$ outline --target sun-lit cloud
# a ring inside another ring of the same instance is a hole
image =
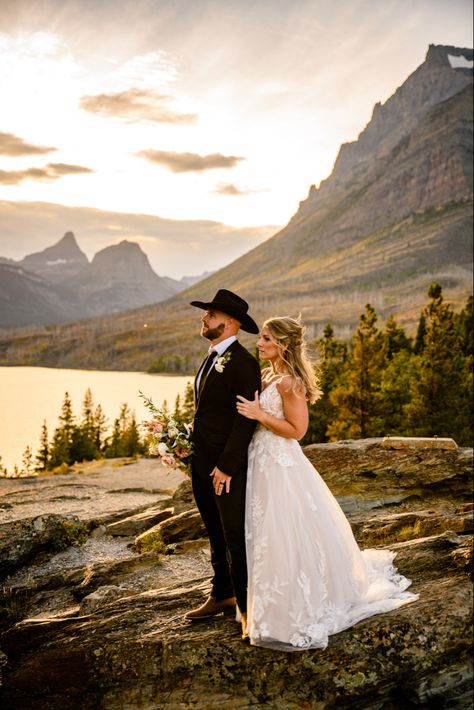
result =
[[[194,153],[186,152],[182,153],[167,151],[150,150],[139,151],[136,155],[151,162],[165,167],[175,173],[188,172],[200,172],[215,169],[227,169],[235,167],[241,161],[246,159],[242,157],[232,156],[227,156],[217,153],[206,155],[201,155]]]
[[[81,97],[80,107],[87,111],[107,117],[117,118],[130,122],[145,121],[174,124],[191,123],[197,120],[197,115],[192,113],[180,113],[167,106],[171,99],[169,95],[162,95],[150,90],[131,88],[124,91],[112,93],[104,93],[96,95]]]
[[[42,168],[33,167],[22,170],[6,171],[0,169],[0,184],[7,185],[17,185],[26,180],[49,182],[54,181],[66,175],[74,175],[91,173],[95,172],[91,169],[86,167],[61,163],[51,163]]]
[[[57,149],[53,147],[40,146],[28,143],[23,139],[10,133],[0,132],[0,155],[12,157],[17,157],[29,155],[40,155],[53,152]]]
[[[219,183],[213,191],[214,194],[226,196],[246,196],[255,194],[266,191],[264,190],[258,190],[247,188],[240,187],[233,183]]]

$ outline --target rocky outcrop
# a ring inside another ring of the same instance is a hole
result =
[[[64,551],[60,568],[53,557],[47,564],[33,558],[27,568],[4,582],[3,602],[9,613],[1,640],[3,677],[0,701],[4,708],[50,710],[69,707],[81,710],[137,708],[249,708],[391,710],[418,708],[470,709],[472,669],[470,634],[472,619],[472,450],[421,448],[391,449],[377,439],[310,446],[305,451],[348,510],[354,533],[362,546],[388,546],[397,553],[396,563],[401,572],[411,578],[420,600],[385,615],[375,616],[331,638],[327,650],[289,654],[246,646],[240,639],[239,625],[225,617],[193,625],[185,621],[184,612],[203,601],[209,590],[210,569],[207,539],[194,539],[196,515],[188,479],[181,484],[175,494],[162,502],[163,509],[174,508],[177,514],[160,523],[165,555],[135,553],[132,538],[122,558],[65,568],[68,552]],[[166,545],[167,530],[175,535],[175,541]],[[119,538],[100,537],[117,546]],[[10,542],[15,547],[15,527]]]

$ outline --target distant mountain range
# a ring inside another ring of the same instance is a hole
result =
[[[342,145],[331,175],[317,189],[314,185],[288,224],[272,238],[199,283],[161,303],[128,313],[78,324],[71,330],[66,325],[50,333],[36,331],[26,338],[19,335],[0,340],[0,359],[6,363],[118,369],[147,369],[153,360],[191,371],[205,348],[198,334],[198,313],[188,305],[191,300],[210,297],[222,286],[238,291],[251,303],[251,312],[258,321],[273,314],[302,314],[311,338],[319,335],[327,321],[332,322],[339,337],[349,335],[366,303],[371,302],[383,319],[392,314],[413,333],[420,311],[427,301],[426,289],[434,280],[442,284],[446,298],[459,308],[472,291],[473,121],[472,71],[473,49],[430,45],[425,61],[383,105],[376,104],[371,120],[355,142]]]
[[[126,240],[99,251],[90,262],[78,245],[73,232],[67,232],[57,243],[39,252],[31,254],[17,262],[3,258],[0,259],[0,327],[4,328],[31,325],[44,325],[86,318],[99,315],[114,314],[164,300],[184,289],[204,277],[184,277],[180,281],[167,277],[158,276],[151,267],[147,257],[138,244]]]

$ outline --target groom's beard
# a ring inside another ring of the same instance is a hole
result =
[[[223,322],[221,324],[214,328],[206,330],[203,326],[202,334],[205,338],[211,341],[218,339],[224,331],[225,326]]]

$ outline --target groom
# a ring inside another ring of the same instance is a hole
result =
[[[202,606],[184,615],[189,621],[197,621],[223,613],[234,613],[236,602],[245,617],[247,590],[247,571],[245,541],[245,507],[247,460],[247,450],[257,422],[245,418],[236,411],[236,396],[240,395],[253,400],[256,391],[261,389],[260,369],[256,360],[237,340],[238,329],[257,334],[258,326],[248,314],[248,303],[230,290],[220,289],[210,302],[194,301],[190,304],[205,311],[201,319],[201,335],[210,342],[209,354],[198,371],[195,382],[195,412],[193,436],[192,484],[195,500],[209,535],[213,572],[211,595]]]

